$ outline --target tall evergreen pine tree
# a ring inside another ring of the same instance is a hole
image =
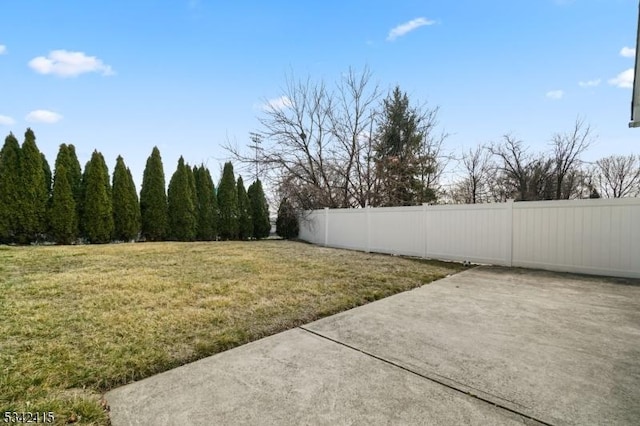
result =
[[[45,180],[45,190],[48,197],[52,196],[52,190],[53,178],[52,171],[48,162],[43,152],[41,154],[43,168],[43,172]]]
[[[239,229],[238,235],[241,240],[249,239],[253,234],[253,220],[251,214],[251,205],[241,176],[239,176],[237,182],[238,199],[239,225],[238,229]]]
[[[69,213],[70,217],[62,219],[56,216],[62,212],[68,213],[58,205],[55,212],[51,209],[48,216],[51,228],[55,221],[58,228],[67,221],[73,225],[73,235],[70,236],[72,242],[79,236],[80,217],[78,213],[79,195],[79,189],[82,177],[80,167],[74,152],[72,157],[70,146],[61,143],[54,165],[55,169],[54,184],[55,191],[55,181],[59,179],[62,169],[66,177],[66,181],[70,187],[74,208],[73,212]],[[54,241],[63,244],[67,242],[61,243],[54,233]],[[51,203],[53,208],[54,197],[52,195]],[[65,193],[62,198],[66,197]],[[61,192],[59,187],[58,192]]]
[[[84,192],[83,213],[82,222],[85,236],[90,243],[106,243],[110,241],[113,233],[114,228],[112,206],[112,198],[108,170],[102,154],[97,151],[94,151],[90,160],[87,164],[84,175],[83,184]]]
[[[20,165],[20,190],[18,220],[18,241],[22,243],[26,243],[35,241],[43,237],[46,230],[46,210],[48,199],[48,195],[46,189],[46,179],[42,160],[42,156],[36,144],[36,140],[34,132],[29,127],[25,134],[25,139],[21,148]]]
[[[238,197],[234,175],[232,162],[227,162],[224,166],[221,180],[219,185],[217,194],[219,213],[219,234],[222,239],[226,240],[233,239],[237,239],[238,235],[238,222],[239,218],[238,203]]]
[[[51,169],[49,164],[44,153],[41,153],[42,162],[43,166],[43,171],[45,182],[45,189],[47,200],[45,207],[45,218],[44,231],[47,239],[49,239],[50,226],[49,219],[49,212],[51,207],[52,199],[52,193],[53,177]]]
[[[67,146],[67,151],[68,157],[65,164],[73,194],[76,204],[76,208],[79,212],[81,201],[82,169],[76,154],[75,147],[72,143]]]
[[[17,243],[18,217],[20,207],[19,202],[21,188],[20,179],[20,160],[21,152],[19,142],[11,132],[6,138],[2,150],[0,150],[0,243]]]
[[[114,228],[114,239],[121,241],[130,241],[136,238],[140,229],[140,208],[137,194],[133,180],[130,171],[126,166],[122,157],[118,156],[116,161],[116,165],[114,170],[112,188],[112,201]]]
[[[90,159],[85,165],[83,171],[79,188],[79,201],[76,206],[78,214],[78,224],[79,234],[82,238],[86,239],[87,238],[85,226],[85,210],[86,192],[87,194],[86,186],[88,177],[87,174],[90,168],[91,162]]]
[[[423,150],[426,136],[419,110],[411,106],[407,94],[402,92],[397,85],[383,102],[383,109],[378,129],[377,142],[375,149],[375,158],[377,171],[382,193],[382,204],[388,206],[395,206],[412,205],[435,200],[437,194],[418,176],[433,173],[433,165],[428,156],[425,156]]]
[[[197,222],[197,239],[203,241],[215,240],[217,233],[217,209],[216,196],[214,190],[213,183],[208,169],[202,165],[194,170],[194,175],[196,188]]]
[[[194,170],[189,164],[185,164],[186,171],[188,180],[188,184],[190,193],[189,196],[191,200],[191,203],[193,206],[194,233],[192,238],[189,239],[189,241],[195,240],[197,233],[197,227],[198,223],[197,218],[197,199],[196,188],[195,183]]]
[[[193,179],[191,170],[189,166],[185,165],[183,157],[180,156],[176,170],[171,178],[168,189],[169,225],[170,235],[171,239],[182,241],[194,241],[196,234],[196,212],[194,200],[194,184],[192,188]]]
[[[141,220],[142,226],[142,234],[145,239],[149,241],[161,241],[166,237],[168,225],[168,215],[167,196],[165,190],[165,177],[160,153],[157,147],[154,147],[152,153],[148,159],[145,167],[140,195]]]
[[[69,164],[69,150],[67,145],[63,143],[59,147],[59,148],[54,165],[56,173],[59,173],[60,166],[64,166],[66,175],[70,185],[71,185],[71,180],[69,179],[70,175]]]
[[[68,179],[69,174],[64,165],[60,164],[55,171],[52,200],[49,215],[50,229],[52,240],[59,244],[69,244],[77,238],[77,230],[78,226],[76,208],[71,186]]]
[[[261,181],[258,178],[248,189],[248,195],[251,206],[251,210],[253,222],[253,236],[257,239],[266,238],[270,236],[271,226],[269,215],[269,207],[263,190]]]

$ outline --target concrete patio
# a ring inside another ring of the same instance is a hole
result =
[[[400,294],[266,338],[114,390],[106,394],[114,426],[137,424],[193,425],[230,424],[370,424],[499,425],[524,424],[577,425],[636,425],[640,414],[640,280],[614,279],[495,267],[478,267],[408,292]]]

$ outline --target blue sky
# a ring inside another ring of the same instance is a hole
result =
[[[569,130],[579,115],[593,127],[599,139],[583,158],[591,161],[610,154],[640,153],[640,129],[628,129],[638,0],[448,0],[267,1],[166,0],[52,1],[20,0],[0,3],[0,131],[3,139],[11,130],[21,141],[26,127],[34,129],[39,147],[53,164],[60,143],[74,143],[83,166],[95,148],[103,153],[112,172],[118,154],[123,156],[139,188],[146,159],[155,144],[160,148],[168,181],[181,154],[192,164],[207,163],[217,183],[225,153],[220,146],[229,138],[243,144],[249,142],[248,133],[257,130],[262,102],[280,97],[287,73],[335,82],[350,66],[357,70],[368,66],[384,91],[397,84],[417,102],[440,107],[440,128],[451,134],[445,148],[454,153],[479,143],[497,141],[505,133],[514,133],[535,151],[546,149],[553,133]]]

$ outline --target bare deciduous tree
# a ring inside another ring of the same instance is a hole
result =
[[[464,174],[464,178],[458,185],[456,198],[465,203],[474,204],[488,201],[490,192],[490,188],[495,172],[496,167],[492,160],[492,152],[483,145],[479,145],[464,152],[460,161]]]
[[[627,156],[616,155],[603,158],[597,161],[593,170],[593,182],[596,189],[600,195],[610,198],[632,197],[640,195],[640,157],[632,154]]]
[[[523,142],[512,135],[504,135],[502,144],[494,144],[489,149],[501,162],[498,168],[500,180],[505,187],[505,192],[519,201],[554,199],[554,178],[552,160],[543,155],[536,157],[529,154],[523,146]]]
[[[268,181],[287,194],[283,194],[302,208],[313,208],[320,205],[331,207],[342,207],[337,189],[342,186],[332,147],[331,122],[332,97],[323,83],[313,83],[308,79],[304,81],[296,81],[291,77],[286,79],[285,93],[280,102],[267,102],[264,107],[264,116],[259,119],[263,129],[258,134],[262,141],[262,150],[256,153],[257,158],[252,158],[251,154],[243,154],[237,146],[232,146],[228,141],[225,147],[231,154],[233,158],[243,164],[259,163]]]
[[[360,74],[350,69],[331,90],[322,82],[298,81],[290,77],[286,80],[284,94],[277,103],[267,102],[260,120],[261,128],[258,133],[252,133],[252,139],[260,139],[260,144],[254,143],[255,152],[245,153],[228,141],[224,147],[231,155],[232,159],[247,168],[253,165],[272,189],[278,192],[280,198],[286,197],[298,209],[377,206],[382,204],[384,188],[377,157],[381,109],[379,87],[371,82],[371,74],[367,68]],[[434,188],[442,171],[438,161],[444,136],[436,137],[432,129],[435,125],[437,109],[417,110],[421,140],[420,163],[426,166],[415,170],[415,179],[421,179]]]
[[[555,199],[568,199],[576,193],[579,182],[579,175],[580,157],[584,151],[588,149],[592,141],[592,131],[590,126],[585,123],[583,119],[577,118],[573,128],[570,132],[555,134],[552,138],[552,159],[554,167],[553,171],[555,178]]]
[[[492,144],[489,150],[497,157],[501,163],[498,167],[500,173],[507,191],[515,194],[518,200],[527,200],[528,186],[527,167],[531,160],[523,147],[523,142],[511,134],[507,134],[503,136],[503,140],[501,144]]]
[[[436,197],[441,190],[440,182],[444,171],[452,155],[444,152],[444,143],[449,135],[444,132],[436,134],[435,129],[438,123],[437,116],[439,109],[438,107],[431,109],[426,106],[420,109],[423,113],[423,121],[424,125],[421,131],[424,135],[424,139],[418,152],[418,178],[422,188],[426,189],[427,194],[423,194],[418,201],[422,203],[430,200],[429,193],[433,193]]]
[[[342,177],[342,198],[347,205],[356,205],[363,207],[376,204],[377,186],[377,181],[373,159],[374,142],[373,137],[377,113],[376,109],[380,94],[378,87],[370,84],[371,74],[367,68],[360,75],[350,69],[338,86],[334,105],[330,112],[331,126],[331,131],[336,141],[335,155],[340,165],[339,171]]]

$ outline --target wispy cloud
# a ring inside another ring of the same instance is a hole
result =
[[[84,73],[96,72],[106,76],[115,74],[110,66],[105,64],[101,60],[94,56],[89,56],[82,52],[62,50],[55,50],[50,52],[47,57],[41,56],[35,58],[30,61],[29,65],[32,69],[41,74],[51,74],[63,77],[74,77]]]
[[[0,55],[6,54],[7,53],[7,49],[6,45],[0,44]]]
[[[286,96],[282,96],[280,97],[267,100],[267,102],[262,105],[262,109],[269,110],[281,110],[292,106],[293,104],[290,98]]]
[[[621,88],[626,88],[633,89],[634,73],[634,68],[630,68],[620,73],[614,78],[608,80],[608,84]]]
[[[400,37],[405,35],[410,32],[415,30],[420,27],[427,26],[435,24],[435,21],[422,17],[417,18],[401,24],[391,29],[388,34],[387,41],[393,41]]]
[[[601,81],[601,79],[593,79],[595,80],[581,81],[578,83],[580,87],[595,87],[600,85]]]
[[[26,121],[37,123],[43,123],[52,124],[57,122],[61,120],[63,116],[59,114],[52,111],[46,110],[34,110],[29,113],[25,118]]]
[[[0,116],[0,125],[4,125],[7,126],[12,125],[16,122],[15,121],[12,117],[1,115]]]
[[[545,96],[550,99],[557,100],[562,99],[564,96],[564,91],[562,90],[551,90],[553,91],[548,91]]]
[[[626,47],[626,46],[622,48],[620,52],[619,52],[621,56],[629,58],[631,58],[635,57],[636,51],[636,49],[634,48]]]

